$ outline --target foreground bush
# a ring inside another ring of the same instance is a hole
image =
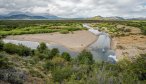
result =
[[[65,52],[63,52],[61,56],[66,60],[69,61],[71,60],[71,57],[69,53]]]
[[[47,49],[47,48],[46,44],[42,42],[43,43],[39,43],[41,44],[37,47],[38,51],[42,53],[43,51]]]
[[[5,45],[4,43],[3,50],[6,51],[8,53],[13,54],[17,54],[21,56],[30,56],[31,54],[31,49],[22,45],[17,45],[10,43],[6,43]]]
[[[12,63],[9,62],[8,58],[5,57],[7,56],[3,53],[0,53],[0,69],[7,68],[11,67]]]
[[[94,62],[93,57],[91,53],[85,50],[83,50],[78,56],[79,63],[84,64],[93,64]]]
[[[64,68],[58,68],[55,70],[54,70],[52,74],[54,82],[59,82],[61,84],[62,83],[64,79],[66,79],[70,77],[72,73],[72,71],[70,67],[66,67]]]

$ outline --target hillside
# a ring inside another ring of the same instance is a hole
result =
[[[97,16],[89,18],[89,20],[124,20],[124,18],[120,17],[104,17],[100,16]]]

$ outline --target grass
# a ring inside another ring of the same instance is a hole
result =
[[[15,24],[11,22],[10,24],[6,24],[6,22],[1,22],[0,25],[0,38],[4,37],[3,36],[11,35],[15,35],[30,34],[45,33],[59,32],[64,34],[74,31],[86,29],[82,27],[82,24],[73,22],[69,23],[54,22],[50,23],[52,22],[49,23],[49,22],[44,23],[46,22],[42,23],[37,23],[37,24],[32,21],[31,24],[27,22],[21,23],[21,21],[19,25],[19,22]]]

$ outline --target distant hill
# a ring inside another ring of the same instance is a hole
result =
[[[89,18],[89,20],[124,20],[124,18],[120,17],[104,17],[100,16],[97,16]]]
[[[136,18],[132,18],[126,20],[146,20],[146,17],[140,17]]]
[[[25,14],[9,14],[7,15],[0,15],[0,19],[9,20],[13,19],[16,20],[14,19],[19,20],[31,20],[32,19],[33,20],[44,19],[48,20],[46,19],[61,19],[59,17],[52,15],[40,15],[39,17],[39,15]]]

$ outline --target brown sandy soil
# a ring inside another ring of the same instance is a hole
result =
[[[117,28],[123,28],[132,30],[128,33],[133,35],[138,34],[142,34],[141,30],[139,28],[135,27],[128,26],[122,25],[117,25]]]
[[[137,56],[139,56],[139,54],[145,54],[146,52],[146,36],[142,35],[129,35],[131,36],[118,37],[114,38],[113,41],[115,45],[114,46],[114,47],[116,51],[117,60],[118,59],[122,59],[126,57],[131,58]]]
[[[5,38],[7,39],[16,40],[27,41],[42,42],[48,43],[52,44],[50,43],[60,44],[68,48],[76,51],[81,50],[82,50],[96,40],[96,36],[89,32],[85,30],[81,30],[83,31],[76,31],[72,33],[66,34],[61,34],[57,32],[56,33],[52,33],[38,34],[29,34],[21,35],[9,36]]]

